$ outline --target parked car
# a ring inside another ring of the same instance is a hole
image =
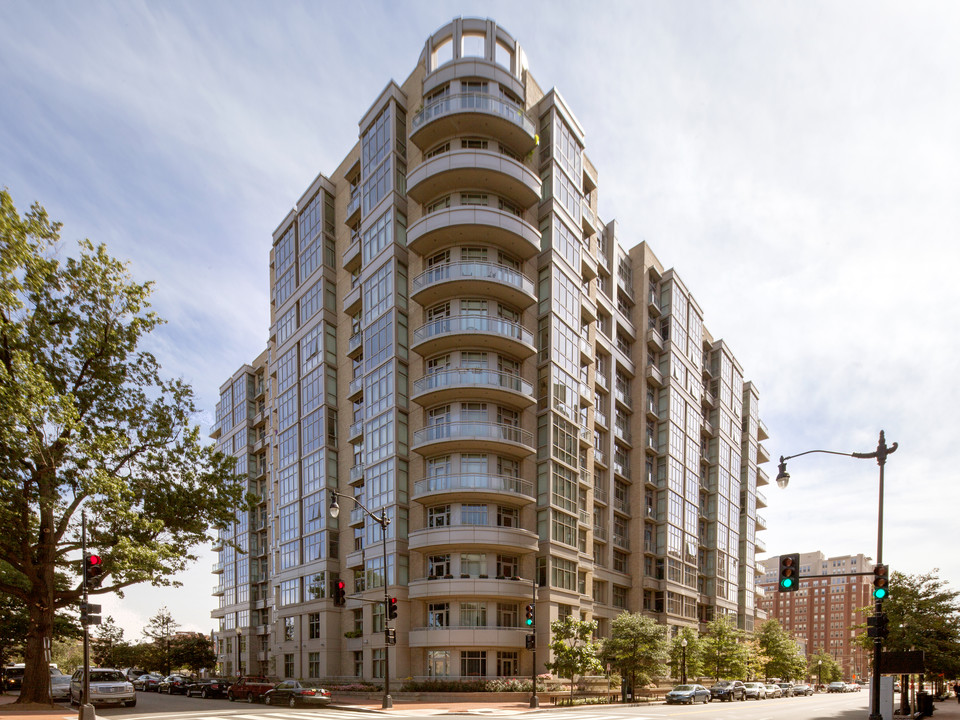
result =
[[[245,700],[249,703],[258,702],[263,694],[274,687],[279,681],[260,676],[245,676],[237,679],[227,690],[227,697],[229,701],[240,700]]]
[[[176,694],[186,694],[186,687],[193,681],[189,677],[178,674],[173,674],[164,678],[158,682],[157,689],[158,693],[165,693],[169,695]]]
[[[137,701],[135,691],[131,683],[127,681],[121,671],[113,668],[91,668],[89,678],[90,698],[83,698],[83,685],[84,671],[81,667],[71,676],[70,691],[70,704],[121,704],[127,707],[134,707]]]
[[[790,683],[782,682],[778,684],[782,691],[782,697],[793,697],[793,685]]]
[[[61,674],[51,675],[51,698],[54,700],[69,700],[70,694],[71,676]]]
[[[123,668],[121,671],[127,679],[128,681],[132,682],[142,675],[147,674],[147,671],[142,669],[133,667]]]
[[[749,682],[744,683],[745,695],[746,698],[752,698],[758,700],[766,699],[766,687],[764,684],[757,682]]]
[[[780,698],[783,696],[783,692],[779,685],[774,683],[770,683],[765,686],[768,698]]]
[[[163,676],[153,673],[145,673],[132,681],[132,684],[136,690],[147,691],[152,691],[156,692],[159,684],[160,680],[164,679]]]
[[[795,696],[813,696],[813,689],[810,685],[803,683],[792,686],[792,694]]]
[[[694,704],[701,701],[705,704],[711,700],[711,692],[703,686],[698,684],[682,684],[674,687],[665,697],[667,704],[680,703]]]
[[[827,693],[842,693],[846,691],[846,683],[840,681],[836,681],[830,683],[827,687]]]
[[[3,668],[3,691],[18,690],[21,688],[23,678],[25,669],[22,663],[14,666],[7,666]]]
[[[861,686],[857,683],[846,683],[846,687],[845,692],[858,692],[861,690]]]
[[[203,698],[214,697],[224,697],[231,682],[229,679],[219,678],[201,678],[190,683],[186,686],[185,693],[188,697],[198,695]]]
[[[742,681],[736,680],[721,680],[710,687],[711,699],[717,699],[722,701],[745,700],[746,696],[744,685]]]
[[[263,694],[263,702],[268,705],[286,705],[293,707],[304,705],[324,706],[331,703],[331,695],[330,691],[320,686],[320,684],[312,681],[305,681],[287,680],[279,683],[274,687]]]

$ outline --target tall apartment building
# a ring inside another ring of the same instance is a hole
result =
[[[797,592],[778,592],[779,557],[775,557],[762,561],[764,572],[758,581],[764,592],[759,605],[771,617],[778,619],[786,630],[792,633],[806,650],[807,655],[812,655],[821,650],[833,656],[841,666],[847,679],[861,679],[870,673],[871,654],[855,644],[854,640],[861,631],[854,627],[864,623],[864,615],[858,611],[872,606],[872,576],[845,576],[846,573],[867,572],[873,569],[873,559],[862,554],[827,558],[821,551],[800,554],[800,584]],[[810,575],[838,575],[830,578],[803,579]]]
[[[271,324],[267,351],[223,384],[212,436],[238,458],[261,505],[223,536],[216,571],[221,669],[288,676],[383,678],[386,657],[384,583],[399,603],[396,646],[390,649],[390,677],[529,675],[522,609],[535,596],[538,661],[545,662],[550,622],[566,614],[596,620],[603,636],[619,612],[643,610],[676,629],[728,615],[749,631],[756,617],[754,557],[761,520],[765,428],[758,417],[758,394],[727,345],[704,328],[702,310],[675,270],[664,268],[645,242],[625,250],[616,222],[598,219],[598,173],[584,153],[584,130],[557,90],[543,91],[532,78],[521,46],[492,20],[456,19],[429,37],[417,65],[401,86],[390,81],[359,121],[359,140],[332,174],[318,176],[274,232],[270,256]],[[355,498],[387,528],[344,496],[338,519],[329,517],[330,489]],[[330,585],[342,579],[348,588],[345,608],[334,605]]]

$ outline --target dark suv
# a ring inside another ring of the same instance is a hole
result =
[[[720,680],[710,688],[711,699],[725,701],[742,700],[746,700],[746,689],[742,681],[736,680]]]

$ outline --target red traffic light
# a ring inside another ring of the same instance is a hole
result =
[[[102,558],[98,555],[88,555],[88,564],[91,566],[98,566],[102,564]]]

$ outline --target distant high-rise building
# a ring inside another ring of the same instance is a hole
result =
[[[382,679],[389,651],[391,678],[514,676],[532,672],[524,609],[534,595],[537,646],[547,647],[550,621],[569,615],[596,620],[604,637],[621,611],[643,611],[675,629],[727,615],[748,631],[756,620],[755,555],[762,518],[766,430],[758,418],[758,394],[727,345],[704,328],[702,310],[675,270],[664,268],[645,242],[625,250],[617,224],[597,217],[598,174],[584,152],[583,129],[557,90],[543,92],[530,75],[521,46],[492,20],[456,19],[428,38],[418,64],[401,86],[390,81],[359,121],[359,141],[329,177],[319,175],[275,230],[270,258],[271,316],[268,350],[223,384],[213,437],[238,460],[261,504],[221,537],[217,619],[221,669],[293,677]],[[398,602],[397,646],[385,644],[384,582]],[[385,561],[381,526],[348,497],[388,522]],[[330,518],[330,489],[343,494],[339,518]],[[345,607],[334,605],[331,587],[346,582]]]
[[[862,554],[828,558],[820,551],[800,554],[799,588],[794,592],[778,592],[779,565],[778,556],[762,561],[764,573],[758,580],[763,592],[759,605],[769,617],[778,619],[783,627],[800,641],[808,656],[816,654],[821,650],[833,656],[843,669],[845,678],[849,680],[862,680],[870,673],[872,653],[857,646],[853,640],[863,631],[855,627],[865,622],[865,616],[857,611],[872,606],[872,575],[862,576],[846,574],[872,571],[873,559]],[[805,578],[811,575],[837,575],[829,578]]]

